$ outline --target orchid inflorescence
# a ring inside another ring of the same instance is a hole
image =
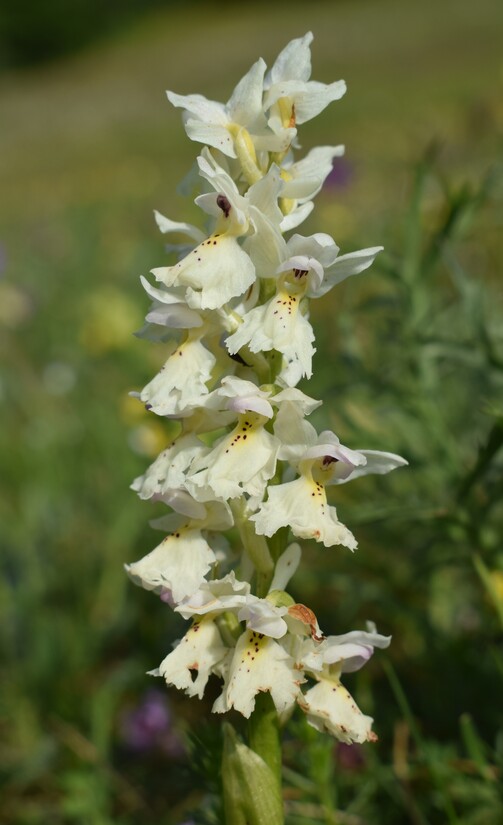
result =
[[[211,674],[223,682],[212,711],[223,714],[233,708],[247,718],[253,713],[258,693],[269,693],[280,719],[286,719],[298,704],[310,724],[347,743],[375,740],[371,718],[363,714],[341,682],[341,674],[361,668],[377,647],[386,648],[391,641],[373,628],[325,637],[311,608],[296,603],[285,590],[301,559],[301,546],[288,538],[313,539],[327,547],[342,545],[354,551],[358,542],[327,500],[326,486],[343,484],[368,473],[386,473],[407,463],[394,453],[346,448],[332,431],[318,432],[305,418],[321,404],[296,387],[301,379],[311,377],[315,335],[309,320],[309,300],[321,297],[346,278],[370,267],[381,246],[342,254],[329,234],[289,234],[306,219],[336,157],[343,155],[343,146],[321,146],[296,161],[297,128],[346,92],[343,80],[328,85],[311,80],[310,33],[287,44],[268,73],[260,58],[237,85],[226,105],[196,95],[167,94],[171,104],[182,109],[187,136],[204,145],[197,159],[199,191],[195,203],[208,215],[206,232],[155,213],[160,232],[187,236],[187,243],[168,247],[179,254],[178,263],[152,270],[157,286],[142,278],[144,288],[152,301],[141,336],[167,343],[167,362],[137,396],[152,413],[178,422],[179,433],[132,487],[142,499],[164,502],[172,510],[153,524],[167,534],[156,548],[126,569],[133,581],[156,594],[192,625],[154,673],[190,696],[202,697]]]

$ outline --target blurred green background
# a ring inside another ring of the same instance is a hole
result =
[[[313,30],[313,78],[327,82],[344,76],[349,94],[300,131],[302,147],[343,142],[347,148],[302,232],[329,231],[344,251],[383,243],[385,251],[373,268],[312,306],[318,345],[313,380],[303,389],[326,402],[314,423],[332,427],[349,446],[393,450],[407,456],[411,467],[384,479],[364,479],[335,491],[334,502],[361,542],[357,554],[306,546],[302,572],[293,583],[294,595],[315,609],[325,632],[341,633],[374,619],[381,632],[394,634],[391,649],[346,681],[365,711],[376,717],[377,746],[339,747],[294,717],[287,733],[285,783],[289,825],[332,823],[355,825],[451,823],[494,825],[502,821],[503,720],[502,381],[503,356],[502,255],[503,12],[499,0],[424,2],[377,0],[252,5],[152,2],[25,2],[0,12],[0,340],[2,348],[0,453],[3,471],[0,501],[2,666],[0,771],[2,824],[217,823],[219,721],[206,722],[210,701],[187,700],[144,676],[168,651],[183,627],[158,600],[131,585],[121,566],[144,555],[158,540],[146,522],[156,513],[127,487],[164,445],[167,431],[127,393],[146,384],[163,359],[162,348],[132,338],[148,307],[138,277],[166,259],[152,216],[154,207],[176,220],[200,220],[192,203],[175,192],[197,153],[163,94],[167,88],[223,101],[258,55],[270,65],[287,40]]]

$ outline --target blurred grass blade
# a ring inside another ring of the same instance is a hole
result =
[[[503,629],[503,598],[497,587],[494,575],[487,567],[482,559],[478,554],[474,554],[473,559],[473,564],[493,604],[498,615],[499,620]]]
[[[472,719],[469,714],[462,714],[460,721],[461,732],[466,749],[469,756],[477,768],[479,773],[483,779],[490,781],[494,781],[493,773],[485,755],[485,746],[478,734],[476,730]]]
[[[388,660],[384,660],[383,666],[398,705],[409,726],[417,747],[419,755],[421,756],[428,768],[441,797],[444,810],[451,825],[459,825],[460,823],[448,790],[445,786],[443,778],[435,760],[435,755],[430,755],[430,750],[421,735],[403,689],[396,673],[392,665]]]

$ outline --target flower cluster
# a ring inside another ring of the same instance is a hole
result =
[[[165,502],[171,512],[154,523],[165,534],[158,547],[126,569],[134,582],[155,593],[192,624],[155,673],[190,696],[202,697],[211,674],[222,680],[222,690],[212,709],[219,714],[233,708],[249,718],[258,692],[269,692],[281,719],[299,705],[312,725],[348,743],[373,740],[370,717],[363,715],[341,682],[341,674],[361,668],[376,648],[390,643],[373,628],[325,638],[311,609],[295,602],[285,590],[302,557],[299,543],[287,544],[287,535],[354,550],[358,542],[327,499],[327,487],[345,483],[367,473],[385,473],[407,463],[396,454],[346,448],[332,431],[317,432],[306,417],[321,404],[297,388],[300,379],[311,377],[315,337],[309,319],[309,301],[323,296],[342,280],[371,266],[380,246],[342,254],[329,234],[291,234],[305,219],[343,146],[319,146],[297,161],[297,128],[346,92],[343,80],[328,85],[311,80],[310,33],[287,44],[268,73],[260,58],[238,84],[226,105],[196,95],[167,94],[171,104],[182,109],[187,136],[204,145],[197,160],[198,206],[207,214],[206,231],[156,214],[157,226],[166,234],[184,235],[188,242],[168,247],[179,254],[177,263],[152,270],[157,286],[141,278],[151,303],[141,335],[164,343],[167,357],[161,371],[137,394],[149,411],[179,422],[179,434],[132,486],[141,498]]]

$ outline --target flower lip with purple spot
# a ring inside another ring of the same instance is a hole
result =
[[[228,218],[232,207],[228,199],[224,194],[221,193],[217,195],[216,204],[222,211],[227,219]]]

